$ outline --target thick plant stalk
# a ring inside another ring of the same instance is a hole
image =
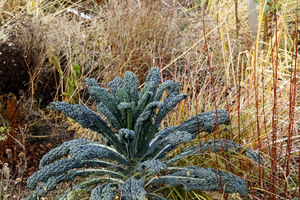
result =
[[[257,4],[253,1],[255,0],[247,0],[248,6],[248,18],[250,26],[250,31],[251,35],[255,38],[257,34],[258,30],[258,26],[257,11]]]

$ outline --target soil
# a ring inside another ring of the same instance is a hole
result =
[[[21,50],[7,43],[0,43],[0,89],[3,94],[14,93],[15,95],[19,95],[20,91],[26,91],[28,86],[29,78],[30,78],[26,68],[26,64],[24,58],[23,58]]]
[[[21,187],[25,187],[26,180],[32,174],[38,170],[39,162],[42,156],[65,141],[73,139],[74,131],[68,131],[67,127],[61,118],[57,116],[49,117],[49,110],[45,109],[48,104],[53,101],[54,97],[57,93],[56,88],[56,81],[53,70],[42,69],[36,82],[33,89],[32,87],[30,73],[41,67],[36,65],[37,62],[33,61],[33,55],[24,55],[24,49],[18,47],[11,42],[7,41],[5,42],[0,42],[0,137],[0,172],[4,167],[5,162],[9,169],[9,182],[14,186],[16,180],[21,178]],[[16,189],[9,191],[5,194],[16,194]]]
[[[44,70],[43,67],[36,66],[36,61],[32,61],[35,59],[31,57],[30,59],[31,55],[24,55],[24,51],[8,41],[0,43],[0,95],[9,94],[14,94],[18,99],[22,96],[29,96],[35,99],[39,104],[40,108],[44,108],[51,102],[52,102],[54,97],[57,92],[56,87],[56,82],[55,75],[53,70]],[[30,78],[30,73],[34,75],[35,71],[41,71],[41,73],[36,74],[38,78],[35,78],[35,82],[33,86]]]

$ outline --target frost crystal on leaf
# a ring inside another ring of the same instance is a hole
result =
[[[98,186],[97,187],[93,189],[91,195],[90,200],[113,200],[114,198],[114,193],[117,188],[117,187],[112,184],[106,184]]]
[[[130,101],[130,102],[134,102],[136,105],[139,99],[139,91],[138,93],[139,82],[136,75],[133,73],[128,71],[125,73],[124,80],[124,86],[129,97]]]
[[[157,174],[160,175],[160,172],[167,169],[167,165],[165,163],[158,160],[147,160],[145,161],[140,163],[136,166],[136,170],[139,171],[146,171],[147,173],[147,175],[153,175]]]
[[[122,199],[127,200],[140,200],[145,199],[147,193],[144,188],[144,181],[141,179],[138,180],[133,178],[128,180],[121,186],[120,190],[122,198]]]
[[[123,87],[122,83],[122,79],[120,77],[116,77],[114,80],[108,83],[109,88],[111,93],[115,99],[118,104],[120,101],[119,97],[118,99],[117,91]]]
[[[45,166],[60,158],[68,156],[70,150],[78,145],[90,144],[95,143],[91,141],[86,139],[73,139],[75,140],[71,140],[64,143],[60,146],[50,151],[41,159],[39,167],[41,169]]]
[[[243,196],[248,194],[248,192],[245,181],[240,178],[236,176],[223,171],[209,168],[202,168],[194,166],[191,166],[183,168],[175,168],[171,170],[169,174],[164,176],[160,176],[157,180],[153,179],[153,183],[167,183],[173,186],[182,185],[186,191],[193,190],[199,190],[208,191],[217,190],[222,192],[219,182],[220,181],[225,192],[233,193],[238,192],[242,194]]]

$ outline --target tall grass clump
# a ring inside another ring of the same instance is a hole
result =
[[[110,1],[101,8],[101,12],[98,23],[100,27],[99,33],[96,39],[100,42],[96,44],[99,49],[99,54],[98,65],[102,65],[104,74],[113,74],[118,76],[123,75],[125,71],[130,70],[137,74],[141,81],[145,81],[145,71],[147,71],[152,67],[163,67],[177,56],[181,50],[177,48],[180,38],[180,27],[182,23],[175,4],[168,4],[166,5],[159,1],[125,1],[121,2],[115,1]],[[111,81],[104,76],[105,81]]]
[[[252,142],[266,159],[266,163],[258,166],[258,176],[254,179],[258,179],[260,184],[259,190],[263,193],[259,198],[266,198],[271,199],[284,198],[291,199],[299,194],[297,186],[300,182],[295,178],[299,176],[295,161],[298,155],[296,154],[297,128],[294,119],[298,118],[299,113],[295,110],[295,103],[294,99],[297,98],[296,87],[297,65],[299,65],[297,47],[299,39],[291,36],[290,32],[297,32],[297,12],[290,12],[289,8],[295,8],[296,4],[292,4],[281,1],[275,1],[271,3],[266,2],[262,2],[259,19],[260,19],[259,27],[264,28],[268,31],[263,37],[259,31],[252,50],[248,53],[240,55],[240,63],[237,64],[237,85],[238,91],[237,95],[238,103],[235,108],[240,119],[237,121],[239,133],[246,136],[244,140]],[[289,20],[294,17],[294,23]],[[295,164],[291,164],[292,159]],[[262,42],[260,38],[264,38]],[[246,68],[239,67],[246,66]]]
[[[209,66],[213,67],[218,64],[224,66],[225,74],[223,93],[227,101],[227,106],[231,108],[232,120],[231,130],[227,135],[240,143],[245,143],[259,150],[266,162],[252,165],[245,165],[245,160],[239,162],[239,169],[249,176],[249,183],[254,189],[252,195],[261,199],[275,199],[284,198],[291,199],[299,195],[299,183],[297,135],[298,129],[296,119],[300,118],[296,108],[297,86],[299,73],[297,69],[299,65],[298,54],[299,37],[293,36],[298,33],[297,22],[297,1],[291,2],[279,1],[269,2],[263,1],[257,6],[259,15],[257,16],[259,28],[255,40],[247,41],[251,35],[246,23],[247,16],[240,10],[245,8],[242,2],[237,2],[240,9],[234,11],[234,7],[230,3],[233,13],[226,16],[230,18],[239,17],[237,21],[227,21],[220,17],[219,28],[223,52],[223,65],[215,60],[210,62]],[[208,60],[215,51],[210,48],[207,54]],[[231,164],[223,165],[232,171]],[[207,44],[214,43],[207,38]],[[218,80],[214,80],[214,84],[219,85]],[[237,16],[233,16],[236,11]],[[216,93],[212,91],[210,95]]]
[[[1,41],[2,50],[1,59],[3,62],[3,72],[9,74],[10,71],[5,69],[19,70],[23,77],[20,77],[23,84],[18,86],[17,83],[19,80],[12,81],[12,85],[17,85],[10,91],[18,95],[20,91],[17,90],[23,89],[24,95],[31,97],[36,100],[44,99],[43,95],[50,100],[58,96],[57,90],[64,94],[66,92],[63,86],[73,87],[73,85],[68,85],[67,80],[64,76],[68,76],[70,79],[74,72],[73,63],[70,63],[74,55],[70,51],[71,49],[75,49],[79,40],[78,35],[81,28],[74,23],[69,21],[64,17],[55,18],[32,17],[24,13],[21,17],[17,17],[6,25],[5,33],[7,37],[5,40]],[[12,74],[5,78],[12,78],[13,80],[14,75]],[[60,24],[64,22],[64,26]],[[4,89],[6,86],[2,85]],[[10,54],[7,52],[13,52]],[[19,60],[19,63],[15,62]]]

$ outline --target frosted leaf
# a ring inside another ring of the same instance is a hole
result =
[[[36,172],[27,179],[27,187],[31,189],[35,188],[38,182],[46,182],[49,178],[53,177],[57,177],[72,169],[77,168],[81,168],[86,165],[90,167],[103,166],[107,166],[107,163],[101,162],[103,161],[91,160],[81,160],[67,159],[63,159],[50,164],[46,166],[42,169]]]
[[[120,106],[120,103],[124,102],[126,103],[130,103],[130,98],[125,88],[123,88],[125,87],[121,88],[118,90],[117,91],[117,95],[120,102],[119,104]]]
[[[98,186],[93,189],[90,198],[90,200],[113,200],[114,198],[114,193],[117,188],[114,184],[105,184]]]
[[[97,105],[101,102],[105,105],[110,112],[117,118],[120,118],[120,112],[118,109],[117,104],[115,100],[111,94],[104,88],[92,86],[88,87],[88,89],[91,96],[96,103]]]
[[[85,110],[87,110],[87,108],[81,105],[72,105],[65,102],[61,102],[57,101],[59,102],[53,102],[49,104],[48,108],[54,110],[58,110],[62,112],[65,115],[76,121],[85,127],[89,127],[91,124],[91,122],[87,119],[82,116],[82,112]]]
[[[181,93],[180,92],[181,85],[179,81],[176,81],[173,85],[168,92],[167,96],[165,100],[166,101],[168,101]]]
[[[199,144],[187,149],[179,155],[175,157],[167,162],[168,166],[169,166],[173,163],[188,156],[199,155],[206,151],[217,152],[224,150],[226,153],[226,151],[230,151],[232,153],[239,152],[243,153],[249,158],[255,161],[255,162],[259,162],[259,156],[257,152],[253,151],[253,149],[249,148],[245,148],[241,145],[230,140],[222,139],[216,139],[218,140],[213,140],[206,142],[201,142],[201,144]],[[261,157],[260,163],[264,163]]]
[[[94,78],[86,78],[85,81],[87,85],[87,86],[92,87],[90,86],[99,87],[98,83],[97,82]]]
[[[130,103],[121,102],[118,106],[119,109],[121,113],[122,125],[123,128],[131,129],[133,125],[133,119],[134,115],[133,113],[134,111],[132,107],[134,106]]]
[[[136,74],[135,74],[131,72],[127,71],[126,73],[125,71],[124,82],[124,86],[126,90],[130,100],[130,102],[135,102],[136,105],[139,99],[139,94],[138,90],[139,86],[139,82],[137,78]]]
[[[75,179],[75,177],[87,177],[90,175],[99,176],[103,176],[103,177],[92,180],[73,187],[74,190],[78,189],[76,188],[87,189],[88,184],[95,184],[101,182],[99,181],[103,182],[103,180],[111,180],[120,182],[122,180],[116,178],[124,178],[124,175],[120,173],[109,170],[103,169],[88,169],[80,170],[82,169],[78,170],[71,170],[65,173],[58,176],[54,176],[49,178],[46,182],[44,182],[37,187],[34,192],[28,199],[33,200],[35,200],[53,190],[57,188],[56,187],[59,183],[64,182],[70,181]],[[63,199],[63,197],[62,197],[58,199]],[[109,176],[110,178],[106,177]],[[100,161],[95,161],[98,162]],[[67,195],[62,195],[65,196]]]
[[[133,141],[135,138],[135,132],[131,130],[127,129],[121,129],[118,131],[118,135],[117,136],[120,141],[125,141],[123,140],[129,141]]]
[[[145,83],[152,82],[160,83],[161,81],[160,69],[155,67],[152,67],[149,72],[146,78]]]
[[[174,131],[177,126],[172,126],[168,127],[158,132],[155,137],[151,142],[149,145],[149,149],[150,149],[160,140],[164,138],[170,134],[170,133]]]
[[[121,190],[121,195],[122,199],[127,200],[142,200],[146,199],[146,196],[145,196],[147,192],[145,191],[144,186],[145,185],[143,180],[141,179],[138,180],[133,178],[128,180],[122,185],[121,184],[120,192]]]
[[[117,149],[121,151],[122,150],[122,146],[115,136],[111,129],[107,126],[107,125],[97,114],[85,107],[81,105],[73,105],[63,102],[53,102],[49,104],[48,108],[61,111],[62,113],[76,121],[84,128],[88,128],[99,133],[103,134],[105,138],[115,145]]]
[[[197,136],[198,131],[202,132],[203,131],[210,133],[217,129],[216,116],[216,112],[214,111],[209,111],[200,114],[189,119],[185,121],[175,129],[178,130],[182,130],[190,132],[195,134],[194,138],[195,137]],[[229,125],[230,122],[228,112],[225,110],[218,109],[220,110],[217,110],[218,118],[218,122],[220,126],[222,124]],[[198,116],[198,121],[197,119]]]
[[[58,147],[54,149],[53,149],[43,156],[43,157],[40,162],[39,168],[41,169],[45,166],[60,158],[68,156],[71,149],[77,146],[77,145],[81,145],[95,143],[91,141],[86,139],[73,139],[75,140],[71,140],[64,143]]]
[[[146,124],[144,123],[148,123],[152,124],[152,119],[153,117],[156,113],[156,109],[160,107],[163,104],[157,101],[156,102],[152,102],[147,105],[147,106],[141,114],[136,121],[134,131],[138,134],[142,133],[141,132],[142,127]]]
[[[238,192],[244,196],[248,194],[247,186],[244,180],[234,175],[228,173],[224,171],[207,168],[203,168],[195,166],[191,166],[183,168],[174,168],[170,171],[168,175],[161,176],[157,179],[153,179],[152,183],[166,183],[172,186],[182,185],[186,191],[195,190],[209,191],[216,190],[222,192],[219,182],[222,183],[222,187],[225,192],[233,193]]]
[[[147,104],[151,103],[154,97],[154,93],[156,89],[156,87],[155,82],[150,82],[147,87],[146,89],[144,86],[142,93],[140,95],[140,99],[139,99],[136,111],[136,115],[139,116],[143,111],[146,108]]]
[[[186,94],[182,94],[175,96],[167,101],[165,101],[159,110],[159,111],[156,117],[155,122],[153,126],[154,127],[158,128],[160,123],[169,112],[175,108],[177,104],[181,102],[182,100],[187,98],[189,96]]]
[[[136,171],[140,172],[142,171],[146,171],[147,173],[147,175],[153,175],[157,174],[160,175],[160,172],[167,169],[167,165],[163,162],[158,160],[146,160],[146,161],[139,163],[136,167]]]
[[[81,145],[77,146],[72,149],[71,148],[70,154],[71,158],[78,160],[85,160],[94,158],[103,159],[108,159],[113,160],[126,165],[131,165],[131,163],[127,161],[125,156],[124,156],[118,152],[113,148],[100,144],[92,144],[88,145]]]
[[[178,145],[183,143],[188,142],[192,140],[192,134],[188,132],[182,131],[177,131],[169,134],[164,138],[160,140],[150,149],[145,153],[146,156],[150,155],[154,157],[155,158],[161,158],[161,155],[164,155],[163,156],[168,152],[175,148]]]
[[[156,93],[156,91],[158,87],[159,83],[161,83],[161,79],[160,72],[159,68],[151,68],[146,78],[145,84],[143,89],[142,90],[140,94],[140,99],[147,93],[151,94],[150,98],[148,102],[152,102]],[[145,106],[142,107],[145,108]],[[140,105],[140,102],[139,103]]]
[[[159,87],[157,90],[155,97],[154,96],[154,101],[160,101],[162,97],[164,91],[165,91],[173,87],[174,86],[174,82],[170,80],[166,80],[168,81],[163,82]]]
[[[97,108],[98,112],[104,115],[107,119],[110,124],[116,129],[120,129],[121,127],[121,126],[118,120],[110,111],[101,101],[97,106]]]
[[[123,87],[122,83],[122,79],[120,77],[116,77],[114,80],[108,83],[109,88],[111,93],[116,100],[117,104],[120,102],[120,99],[118,98],[117,91]]]
[[[159,110],[157,115],[156,116],[155,120],[149,132],[149,136],[147,138],[145,143],[147,144],[151,143],[150,142],[153,138],[157,130],[160,126],[160,124],[166,115],[172,110],[173,110],[176,105],[181,101],[186,98],[187,98],[187,94],[180,94],[167,101],[165,101]]]

